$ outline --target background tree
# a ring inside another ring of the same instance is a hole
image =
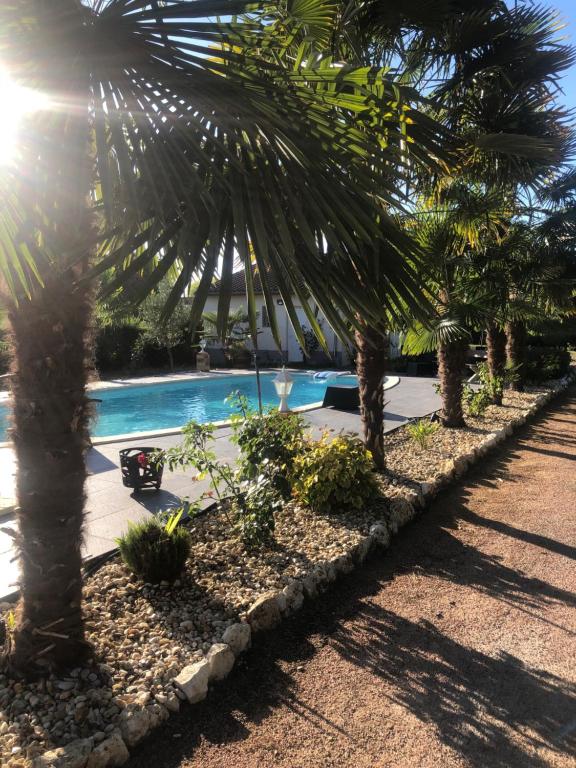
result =
[[[141,305],[138,312],[138,316],[144,332],[137,342],[139,347],[149,342],[166,351],[169,362],[170,370],[174,371],[174,361],[173,350],[185,340],[189,316],[189,311],[183,299],[178,302],[169,316],[164,316],[164,309],[171,287],[163,283],[159,289],[150,295]]]
[[[349,2],[340,20],[346,34],[340,36],[343,52],[366,64],[390,64],[401,73],[401,83],[410,83],[416,93],[425,93],[433,116],[444,122],[450,132],[444,137],[445,149],[460,147],[461,153],[447,175],[445,167],[428,163],[413,149],[418,143],[408,141],[404,155],[406,165],[405,184],[412,181],[416,190],[422,185],[429,187],[444,176],[464,174],[471,182],[498,185],[539,181],[561,157],[565,138],[562,112],[553,108],[550,89],[559,73],[571,64],[574,53],[554,39],[558,27],[554,13],[522,4],[508,10],[503,3],[502,2],[415,3],[396,6],[375,2],[364,3],[360,9]],[[358,370],[365,439],[377,456],[377,466],[383,466],[383,420],[381,387],[386,369],[386,333],[376,332],[373,320],[356,330]],[[443,333],[439,348],[440,373],[450,391],[444,404],[445,418],[452,424],[463,423],[460,399],[464,343]],[[399,187],[394,201],[386,200],[387,208],[399,209],[405,199]],[[432,321],[432,328],[453,327],[453,321],[443,316]],[[445,295],[435,297],[441,306],[455,303]],[[493,325],[490,336],[501,341],[504,337]],[[418,260],[420,273],[426,275],[426,262]],[[373,273],[368,283],[379,284]],[[379,325],[387,330],[383,316]],[[420,312],[411,320],[423,318]],[[375,247],[382,250],[381,239]],[[411,259],[408,249],[404,258]]]

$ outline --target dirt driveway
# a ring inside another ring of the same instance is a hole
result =
[[[259,639],[228,680],[201,705],[187,708],[141,746],[128,764],[133,768],[376,768],[529,767],[576,766],[576,393],[570,392],[466,479],[465,485],[442,495],[423,517],[403,531],[387,554],[373,557],[368,564],[272,634]]]

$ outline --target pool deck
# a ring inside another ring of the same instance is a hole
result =
[[[87,453],[88,469],[84,556],[91,559],[115,549],[115,539],[126,531],[128,523],[142,520],[159,511],[180,506],[184,498],[198,499],[208,487],[208,480],[192,482],[190,470],[165,473],[162,490],[135,494],[122,485],[118,460],[119,450],[151,442],[155,447],[166,448],[178,444],[182,438],[178,433],[151,438],[138,437],[119,442],[100,442]],[[436,379],[402,376],[398,385],[386,391],[385,428],[388,433],[411,419],[429,414],[440,407],[440,400],[433,388]],[[360,433],[360,413],[318,408],[302,414],[316,437],[325,429]],[[18,574],[12,535],[0,529],[0,600],[14,592]],[[15,456],[10,446],[0,448],[0,498],[11,498],[14,494]],[[237,448],[230,441],[230,427],[222,427],[216,431],[215,450],[219,459],[234,462],[237,456]],[[13,517],[7,516],[0,523],[0,528],[15,530],[16,524]],[[140,380],[119,380],[119,386],[144,382]],[[153,379],[165,382],[168,378],[164,376]]]

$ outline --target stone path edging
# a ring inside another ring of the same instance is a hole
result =
[[[473,464],[496,448],[551,400],[570,386],[576,379],[576,368],[569,375],[550,385],[548,391],[537,396],[525,415],[514,419],[504,428],[488,435],[482,443],[471,451],[460,455],[446,463],[445,471],[432,482],[419,484],[419,488],[390,500],[387,518],[373,524],[368,534],[346,554],[316,565],[304,578],[292,581],[279,592],[272,591],[262,594],[247,611],[247,622],[237,623],[227,628],[220,643],[212,645],[204,659],[183,668],[175,679],[179,689],[177,696],[157,697],[151,702],[149,693],[142,693],[122,711],[119,728],[98,744],[91,738],[77,740],[67,745],[44,753],[32,760],[32,768],[112,768],[123,765],[129,759],[129,751],[174,712],[178,712],[181,700],[193,704],[206,699],[209,683],[223,681],[232,670],[237,657],[251,646],[252,633],[273,629],[283,618],[299,610],[306,599],[313,599],[341,575],[349,574],[364,561],[373,547],[387,550],[394,535],[424,509],[439,491],[461,478]]]

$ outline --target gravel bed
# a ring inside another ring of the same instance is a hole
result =
[[[160,722],[171,711],[176,711],[184,694],[172,681],[184,667],[204,658],[212,645],[220,642],[227,627],[246,619],[247,610],[262,594],[281,590],[293,580],[305,577],[320,562],[331,561],[350,552],[366,537],[372,523],[383,518],[387,505],[384,498],[360,514],[319,516],[290,503],[277,518],[274,546],[248,554],[238,540],[230,537],[230,526],[222,515],[211,513],[194,521],[191,528],[193,541],[191,555],[183,579],[172,586],[141,584],[132,577],[118,560],[108,563],[86,580],[85,603],[88,637],[95,647],[95,659],[90,666],[73,670],[67,678],[51,678],[34,683],[15,682],[0,674],[0,765],[12,768],[46,765],[33,759],[47,750],[90,737],[96,745],[118,732],[123,710],[145,706],[150,717]],[[523,393],[507,393],[502,407],[490,407],[483,418],[469,418],[467,430],[438,429],[425,450],[419,449],[403,428],[386,436],[388,472],[380,478],[384,497],[401,496],[445,471],[447,461],[478,446],[489,435],[528,411],[544,387]],[[7,612],[12,606],[0,603],[0,612]]]
[[[69,677],[31,683],[13,682],[0,674],[0,764],[14,768],[29,765],[28,760],[48,750],[91,735],[97,744],[117,729],[121,711],[132,704],[148,705],[156,701],[176,710],[180,693],[172,681],[184,666],[202,659],[213,643],[221,642],[225,628],[245,618],[247,609],[264,592],[282,589],[290,580],[306,575],[314,564],[346,554],[365,536],[377,512],[338,517],[317,516],[291,503],[277,518],[274,547],[248,554],[238,540],[230,537],[230,528],[224,516],[213,514],[199,519],[191,528],[193,543],[188,567],[181,581],[171,587],[142,584],[131,577],[119,562],[108,563],[86,581],[85,607],[88,637],[96,649],[96,660],[92,666],[73,670]]]
[[[431,438],[427,447],[422,449],[416,444],[405,429],[399,429],[385,435],[385,449],[388,472],[392,478],[400,482],[407,480],[412,483],[430,482],[438,475],[445,471],[446,462],[460,454],[468,452],[482,443],[488,435],[501,429],[512,420],[525,414],[538,395],[545,392],[545,388],[533,388],[524,392],[505,392],[502,406],[489,406],[482,417],[466,416],[467,430],[440,427]]]

